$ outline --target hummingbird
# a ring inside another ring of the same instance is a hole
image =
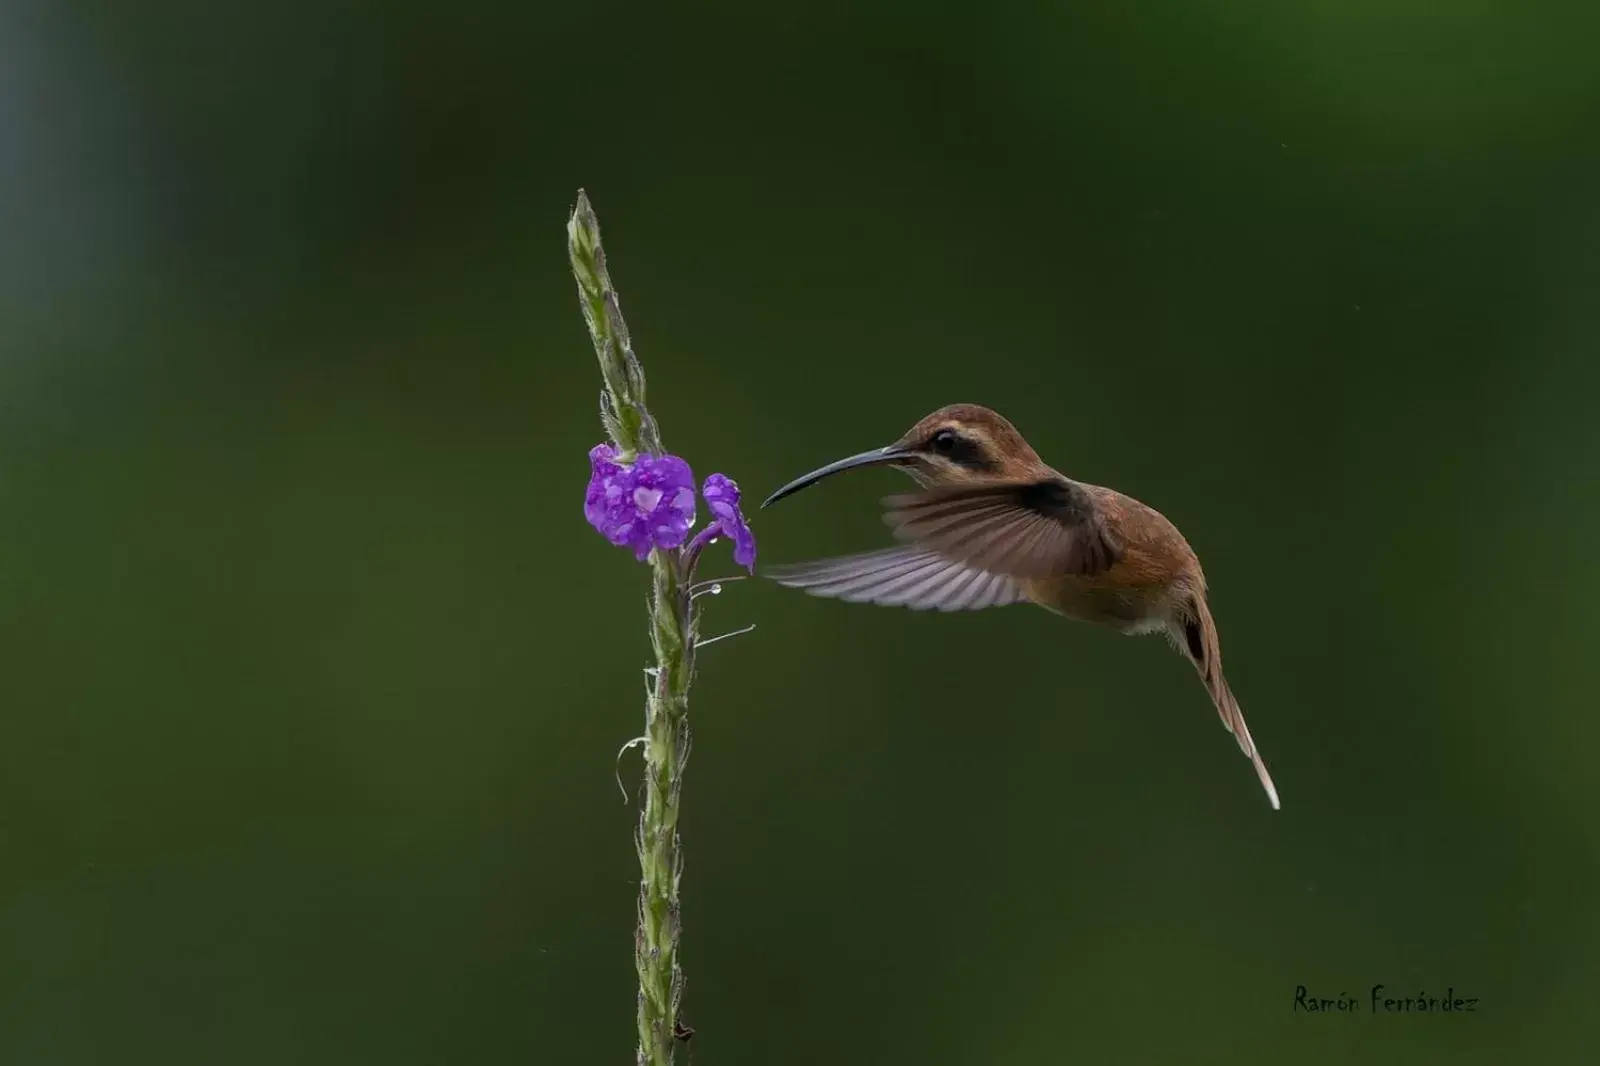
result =
[[[1273,809],[1280,809],[1279,796],[1222,670],[1218,631],[1208,603],[1207,583],[1196,554],[1174,524],[1154,508],[1115,490],[1074,480],[1047,465],[1010,421],[985,406],[955,403],[928,414],[892,444],[831,462],[782,486],[762,503],[763,509],[831,475],[864,466],[892,466],[910,475],[920,490],[884,498],[885,519],[901,546],[811,562],[766,568],[766,575],[783,585],[842,600],[946,611],[978,609],[1030,602],[1069,619],[1095,624],[1129,635],[1161,633],[1193,664],[1223,723],[1252,763]]]

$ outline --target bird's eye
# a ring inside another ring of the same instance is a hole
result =
[[[935,433],[930,442],[932,448],[937,452],[947,454],[954,449],[957,439],[957,435],[953,430],[946,428]]]

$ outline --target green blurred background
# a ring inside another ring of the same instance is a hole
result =
[[[931,407],[962,400],[996,406],[1060,469],[1148,500],[1178,522],[1206,562],[1232,679],[1285,800],[1274,815],[1187,665],[1159,641],[1118,638],[1025,607],[947,617],[841,604],[750,581],[709,603],[706,629],[760,628],[703,654],[687,788],[684,964],[694,1063],[1577,1063],[1600,989],[1596,571],[1600,97],[1592,8],[1478,3],[898,4],[79,3],[9,0],[0,21],[0,1063],[629,1063],[633,1048],[634,816],[613,779],[615,750],[640,729],[646,572],[581,521],[599,380],[565,260],[564,222],[579,185],[592,194],[667,443],[702,474],[724,470],[756,498],[820,462],[891,440]],[[831,481],[756,519],[763,561],[789,561],[884,544],[875,500],[903,482],[880,470]],[[1480,998],[1473,1016],[1372,1017],[1367,995],[1374,986]],[[1294,1013],[1299,986],[1361,1001],[1356,1016]]]

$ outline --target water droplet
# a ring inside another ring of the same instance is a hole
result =
[[[719,583],[714,583],[709,590],[712,595],[720,595],[722,591],[722,585]]]

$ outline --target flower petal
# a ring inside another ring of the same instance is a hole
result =
[[[603,443],[590,450],[591,478],[585,494],[585,517],[610,543],[629,546],[642,562],[653,547],[674,548],[682,544],[695,518],[694,478],[688,463],[674,455],[640,455],[626,468],[615,462],[615,448]]]
[[[735,562],[753,572],[756,555],[755,539],[739,507],[741,495],[736,482],[720,473],[714,473],[706,479],[702,492],[709,508],[715,517],[720,533],[733,541]]]

